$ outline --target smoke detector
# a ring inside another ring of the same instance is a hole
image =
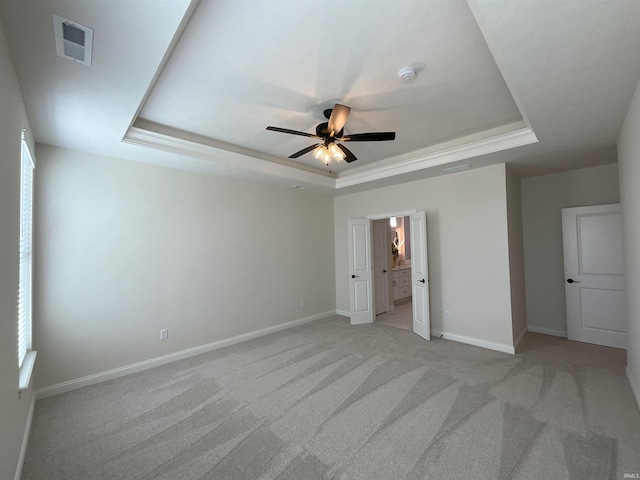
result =
[[[92,61],[93,30],[70,20],[54,14],[53,16],[54,26],[54,31],[57,54],[62,57],[90,66]]]
[[[413,67],[404,67],[398,72],[398,76],[403,82],[407,83],[413,81],[416,77],[417,73],[415,68]]]

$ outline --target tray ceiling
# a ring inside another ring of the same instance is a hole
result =
[[[238,8],[238,2],[200,2],[141,108],[138,125],[162,125],[164,133],[175,129],[175,136],[195,135],[220,148],[243,152],[295,167],[306,165],[327,173],[331,171],[346,174],[354,168],[362,169],[379,162],[454,140],[508,126],[507,130],[524,126],[521,115],[466,2],[462,0],[431,2],[417,0],[403,3],[401,8],[394,2],[343,2],[338,9],[311,9],[306,2],[251,1]],[[284,160],[289,155],[316,142],[310,139],[266,131],[267,124],[314,133],[316,124],[326,121],[321,113],[338,101],[353,108],[345,129],[345,134],[375,131],[397,131],[396,141],[390,142],[348,144],[359,160],[353,163],[339,162],[326,167],[309,153],[293,161]],[[416,66],[419,75],[412,83],[403,83],[396,73],[406,65]]]
[[[505,161],[524,176],[616,162],[616,138],[640,75],[640,2],[633,0],[613,0],[605,2],[480,0],[328,1],[322,4],[288,0],[217,1],[211,0],[58,0],[42,1],[0,0],[0,15],[23,93],[36,142],[176,168],[286,186],[296,185],[335,195],[447,173],[452,166],[467,164],[472,168]],[[347,133],[397,131],[396,141],[349,144],[359,161],[325,166],[308,154],[293,161],[287,156],[311,144],[307,139],[264,130],[267,124],[310,132],[323,120],[322,111],[337,102],[352,107],[345,129]],[[52,20],[54,13],[95,30],[91,68],[56,56]],[[410,64],[419,70],[415,82],[404,84],[397,78],[398,70]]]

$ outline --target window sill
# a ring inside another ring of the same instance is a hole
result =
[[[37,353],[36,351],[32,351],[27,353],[25,357],[19,373],[19,392],[27,390],[29,386],[34,366]]]

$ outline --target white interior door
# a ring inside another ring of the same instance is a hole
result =
[[[350,302],[351,325],[373,323],[374,318],[372,266],[371,223],[370,219],[348,219],[348,226]]]
[[[375,315],[381,314],[387,311],[387,306],[388,286],[387,282],[388,276],[388,260],[390,249],[389,242],[387,242],[387,236],[389,229],[389,225],[388,220],[377,220],[373,221],[373,262],[375,298]]]
[[[624,266],[622,238],[622,225],[619,204],[562,209],[566,305],[568,338],[573,340],[619,348],[627,348]]]
[[[410,234],[411,256],[412,290],[413,318],[413,332],[430,341],[429,291],[428,265],[427,254],[427,243],[426,214],[423,210],[410,215]]]

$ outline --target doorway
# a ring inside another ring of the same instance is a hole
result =
[[[364,219],[348,219],[348,250],[349,256],[350,324],[357,325],[375,322],[377,304],[379,314],[383,310],[390,313],[400,307],[396,313],[411,311],[412,331],[425,339],[430,340],[429,296],[426,217],[425,211],[419,211],[393,215],[381,215]],[[378,262],[374,262],[374,231],[373,224],[374,220],[385,220],[390,227],[381,227],[382,223],[377,223],[376,234],[378,245],[382,245],[377,253]],[[407,217],[405,226],[405,218],[400,224],[397,217]],[[377,299],[376,290],[383,297]],[[376,289],[376,275],[378,280]],[[383,299],[387,295],[386,303]]]
[[[412,294],[410,280],[411,273],[410,216],[395,216],[373,221],[374,250],[373,259],[375,289],[374,293],[376,309],[375,321],[382,324],[411,331],[413,330],[413,313]]]

